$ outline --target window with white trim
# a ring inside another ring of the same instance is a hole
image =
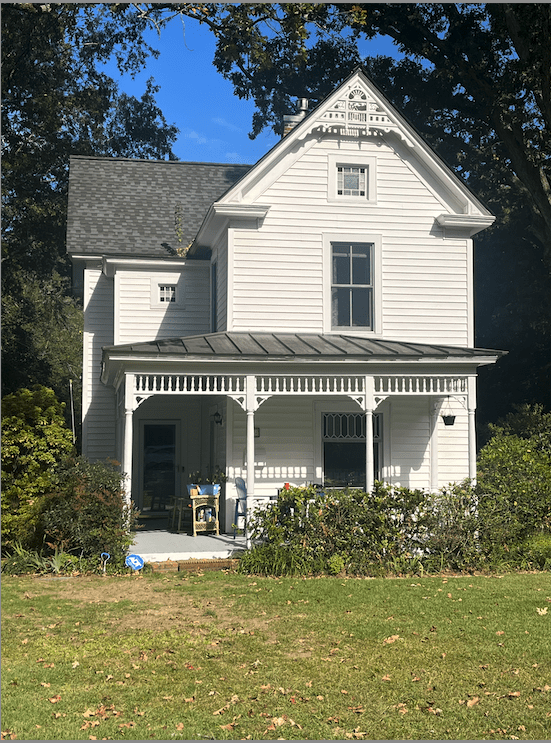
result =
[[[334,202],[344,201],[360,205],[368,203],[373,205],[376,201],[376,160],[375,156],[351,153],[349,157],[340,153],[328,155],[328,200]]]
[[[366,480],[366,416],[362,413],[323,413],[323,434],[324,484],[328,487],[356,487],[365,488]],[[380,480],[382,476],[382,414],[378,413],[373,415],[373,450],[374,480]]]
[[[366,197],[368,189],[367,173],[368,169],[365,167],[355,166],[337,165],[337,195],[340,196]]]
[[[161,304],[170,303],[176,303],[176,284],[159,284],[159,301]]]
[[[346,328],[361,328],[369,330],[373,330],[373,257],[374,243],[338,242],[331,242],[331,329]]]

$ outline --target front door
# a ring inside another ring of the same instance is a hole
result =
[[[143,514],[162,513],[167,512],[172,498],[180,495],[181,468],[180,461],[180,426],[179,421],[142,421],[140,427],[140,451],[141,455],[140,480],[140,494],[138,506]]]

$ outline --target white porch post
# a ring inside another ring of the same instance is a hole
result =
[[[253,501],[255,487],[254,432],[254,416],[256,405],[255,395],[256,389],[256,379],[254,375],[247,375],[246,380],[246,408],[247,420],[246,437],[247,493],[247,503],[246,507],[247,513],[245,535],[248,548],[250,545],[250,539],[248,529],[249,512],[251,508]]]
[[[134,403],[132,386],[133,376],[127,374],[125,377],[125,386],[124,407],[125,411],[122,468],[124,475],[124,487],[127,505],[131,506],[132,470],[133,436],[133,421]]]
[[[371,494],[374,484],[374,464],[373,441],[373,419],[374,397],[374,381],[372,376],[365,376],[365,405],[366,427],[366,492]]]
[[[440,402],[435,400],[434,398],[431,398],[430,405],[431,406],[430,413],[430,481],[431,491],[434,492],[438,490],[439,482],[438,459],[438,421],[440,410]]]
[[[468,393],[467,398],[468,420],[468,437],[469,459],[469,479],[476,483],[477,468],[476,470],[476,422],[475,418],[476,406],[476,377],[472,376],[468,378]]]

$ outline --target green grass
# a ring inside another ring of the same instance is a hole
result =
[[[180,574],[57,579],[4,577],[2,583],[2,737],[22,739],[361,739],[551,739],[551,574],[508,574],[502,577],[442,577],[393,579],[293,578],[272,579],[220,573],[198,576]]]

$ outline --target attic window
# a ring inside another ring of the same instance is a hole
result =
[[[337,196],[366,197],[368,184],[367,179],[367,167],[338,165],[337,168]]]
[[[359,206],[366,203],[376,204],[376,156],[359,153],[351,154],[350,158],[343,157],[343,153],[329,153],[328,158],[328,201],[333,202],[346,201],[350,203],[354,203]]]
[[[159,284],[159,302],[163,304],[166,303],[176,303],[176,285],[170,284]]]

